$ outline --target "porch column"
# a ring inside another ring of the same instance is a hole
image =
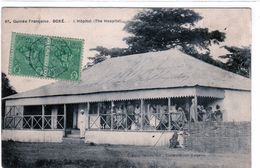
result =
[[[34,116],[31,115],[31,129],[33,129],[33,124]]]
[[[91,103],[87,102],[87,128],[90,129],[90,104]]]
[[[98,102],[97,105],[97,117],[100,117],[99,121],[100,120],[101,120],[102,115],[101,117],[102,113],[100,116],[100,102]],[[101,122],[99,122],[99,128],[97,129],[101,130],[102,126],[101,128]]]
[[[66,104],[64,104],[64,131],[66,128]]]
[[[197,106],[197,102],[198,104],[197,99],[197,95],[194,96],[194,102],[195,100],[194,104],[195,112],[195,117],[196,123],[198,121],[198,117]]]
[[[170,97],[166,98],[168,99],[168,130],[171,130],[171,116],[170,112],[171,104],[171,98]]]
[[[44,127],[44,117],[45,111],[45,107],[46,106],[42,105],[42,118],[41,116],[42,120],[42,128],[41,128],[43,131]]]
[[[143,106],[144,102],[143,99],[141,99],[140,106],[141,120],[141,128],[139,129],[143,130]]]
[[[111,101],[111,130],[113,130],[114,123],[113,118],[113,111],[114,101]]]

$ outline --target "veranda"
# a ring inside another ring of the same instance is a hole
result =
[[[146,99],[124,100],[93,102],[80,103],[56,105],[45,105],[23,106],[6,106],[6,113],[4,119],[4,129],[19,129],[26,130],[24,129],[39,130],[64,130],[64,134],[67,130],[79,128],[78,118],[81,117],[78,111],[82,110],[85,112],[86,128],[87,130],[124,131],[163,131],[180,130],[188,126],[190,122],[199,122],[217,120],[207,110],[209,106],[213,110],[217,103],[222,100],[221,98],[193,96],[189,96],[185,97],[179,97],[157,98]],[[192,119],[190,111],[192,104],[192,99],[195,101],[194,106],[196,117]],[[204,111],[200,111],[200,107],[204,107]]]

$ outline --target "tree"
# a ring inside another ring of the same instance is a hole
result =
[[[5,73],[2,72],[2,97],[6,97],[10,95],[15,94],[17,93],[14,88],[10,85],[10,82]],[[5,100],[2,100],[2,119],[4,118],[5,110]]]
[[[208,62],[213,62],[216,64],[213,59],[209,56],[210,54],[209,46],[213,44],[218,44],[224,41],[225,37],[225,33],[221,32],[217,30],[213,31],[209,31],[208,28],[201,28],[196,26],[197,22],[203,18],[193,10],[180,8],[175,9],[167,8],[160,8],[156,9],[146,9],[136,14],[132,20],[126,23],[124,30],[131,35],[123,39],[129,47],[125,48],[116,48],[108,49],[104,47],[99,46],[91,50],[97,51],[96,56],[91,58],[95,64],[102,61],[109,57],[114,57],[147,52],[156,51],[166,50],[172,48],[177,48],[192,56],[196,57],[200,59],[202,58]]]
[[[250,46],[246,47],[225,46],[224,47],[229,53],[225,55],[221,56],[218,57],[225,59],[226,59],[226,65],[229,71],[242,75],[246,77],[250,77],[251,63],[251,48]]]
[[[5,73],[2,72],[2,97],[5,97],[10,95],[15,94],[17,93],[14,88],[10,85],[10,82]]]

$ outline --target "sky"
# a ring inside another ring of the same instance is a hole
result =
[[[93,57],[96,52],[88,50],[97,46],[103,46],[108,48],[117,47],[126,47],[125,43],[122,39],[128,35],[123,29],[125,22],[132,19],[135,14],[142,10],[142,8],[4,8],[2,12],[2,60],[1,64],[2,72],[7,73],[11,84],[18,92],[22,92],[36,88],[56,81],[57,80],[43,79],[28,77],[12,76],[8,74],[9,60],[10,55],[11,33],[14,32],[45,35],[77,38],[84,39],[84,46],[82,66],[89,62],[88,57]],[[218,46],[211,47],[211,52],[214,57],[225,54],[226,50],[220,47],[225,45],[232,46],[249,46],[251,43],[251,10],[248,8],[192,8],[204,18],[198,22],[197,26],[202,27],[206,27],[210,30],[219,30],[226,33],[226,38],[224,43],[222,43]],[[43,20],[49,20],[51,23],[44,24],[28,23],[29,19],[34,20],[40,19]],[[52,23],[53,19],[63,19],[65,23]],[[85,23],[79,23],[78,20],[85,21]],[[27,23],[20,23],[26,19]],[[11,23],[5,23],[8,19]],[[111,22],[104,22],[104,20],[108,20]]]

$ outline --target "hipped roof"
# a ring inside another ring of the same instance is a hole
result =
[[[190,87],[197,86],[219,88],[242,90],[251,90],[251,80],[236,74],[229,72],[190,56],[176,49],[172,49],[170,50],[138,54],[108,59],[102,62],[97,64],[90,68],[83,71],[80,82],[76,82],[60,81],[32,90],[20,93],[8,97],[5,99],[11,99],[31,97],[52,96],[59,95],[86,94],[108,92],[150,89]]]

